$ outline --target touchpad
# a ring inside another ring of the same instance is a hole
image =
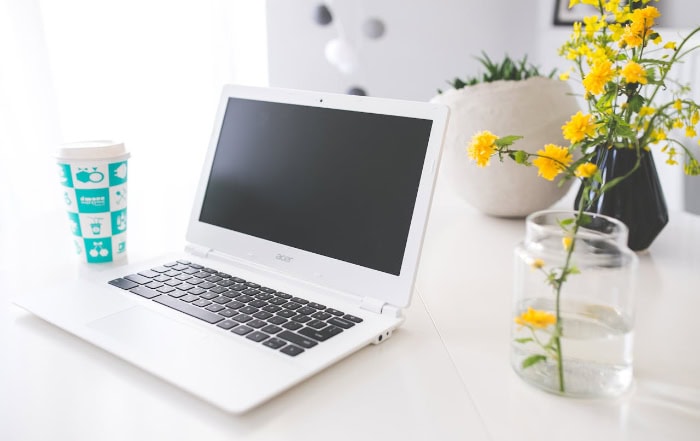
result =
[[[127,344],[131,348],[157,352],[168,351],[180,351],[183,347],[206,338],[206,334],[197,328],[176,321],[141,306],[135,306],[91,322],[87,326],[97,330],[119,341]]]

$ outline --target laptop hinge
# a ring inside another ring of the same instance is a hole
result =
[[[205,258],[209,255],[209,253],[214,250],[209,248],[193,245],[189,244],[191,245],[187,245],[186,244],[185,251],[194,255],[198,257]]]
[[[401,309],[380,300],[369,297],[363,297],[359,306],[363,309],[379,314],[389,315],[393,317],[401,317]]]

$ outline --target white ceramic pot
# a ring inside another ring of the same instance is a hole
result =
[[[447,104],[451,110],[442,159],[441,171],[465,200],[485,214],[502,217],[523,217],[533,212],[547,208],[563,197],[569,189],[571,181],[559,187],[556,181],[548,181],[538,176],[536,167],[525,167],[509,159],[499,162],[497,157],[492,158],[490,165],[481,169],[467,157],[466,147],[472,136],[479,131],[488,130],[499,136],[521,135],[525,138],[518,141],[513,147],[533,153],[550,143],[564,146],[569,144],[563,138],[561,128],[580,108],[567,83],[556,79],[534,77],[523,81],[500,81],[470,86],[457,90],[449,90],[433,98],[432,101]]]

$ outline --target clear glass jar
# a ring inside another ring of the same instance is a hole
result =
[[[527,216],[525,240],[515,248],[515,277],[511,353],[511,362],[516,373],[528,383],[550,392],[574,397],[603,397],[620,395],[631,386],[633,365],[634,284],[638,258],[627,246],[628,229],[621,221],[602,215],[586,213],[582,226],[575,230],[575,211],[540,211]]]

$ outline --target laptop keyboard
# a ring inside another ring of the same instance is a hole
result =
[[[184,260],[179,260],[110,281],[108,283],[196,318],[290,356],[296,356],[364,320],[333,308],[263,286],[259,284]]]

